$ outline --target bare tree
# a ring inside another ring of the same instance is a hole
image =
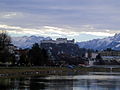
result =
[[[0,36],[0,49],[4,49],[8,47],[8,46],[11,42],[11,38],[10,37],[7,33],[6,31],[1,31]]]

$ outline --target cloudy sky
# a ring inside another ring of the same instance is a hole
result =
[[[13,36],[23,36],[32,35],[45,36],[45,37],[49,36],[55,39],[55,38],[60,37],[66,37],[70,39],[74,38],[77,41],[84,41],[96,38],[102,38],[110,36],[112,36],[116,33],[120,33],[120,1],[118,0],[0,0],[0,30],[7,30],[10,35]]]

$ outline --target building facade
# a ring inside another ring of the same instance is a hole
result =
[[[110,51],[104,51],[100,52],[100,54],[103,60],[107,60],[110,61],[115,60],[120,62],[120,51],[116,51],[112,50]]]
[[[92,52],[90,53],[86,52],[85,55],[86,58],[95,59],[97,58],[95,57],[99,54],[98,53]]]

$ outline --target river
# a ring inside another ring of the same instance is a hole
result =
[[[120,73],[118,72],[90,72],[86,73],[82,73],[79,75],[71,75],[63,76],[55,75],[57,76],[52,75],[48,76],[31,76],[12,78],[0,78],[0,90],[120,90]]]

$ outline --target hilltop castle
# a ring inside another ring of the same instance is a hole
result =
[[[44,40],[40,43],[49,43],[58,44],[65,43],[69,43],[74,44],[75,40],[74,39],[70,40],[67,40],[67,38],[58,38],[55,40],[50,39],[52,40]]]

